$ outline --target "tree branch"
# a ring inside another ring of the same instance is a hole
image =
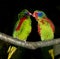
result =
[[[0,40],[4,41],[17,46],[20,46],[31,49],[36,49],[40,47],[51,46],[52,45],[59,44],[60,42],[60,38],[51,40],[49,41],[42,41],[34,42],[30,42],[26,41],[28,42],[21,41],[17,39],[7,35],[3,33],[0,33]]]

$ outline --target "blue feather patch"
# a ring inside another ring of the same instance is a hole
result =
[[[43,13],[42,12],[38,12],[38,16],[42,17],[43,15]]]

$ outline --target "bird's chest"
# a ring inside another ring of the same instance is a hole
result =
[[[40,34],[42,42],[44,40],[49,40],[53,39],[54,35],[54,34],[51,27],[49,23],[45,21],[41,21],[38,23],[40,27]]]

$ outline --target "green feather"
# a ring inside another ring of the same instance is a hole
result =
[[[43,13],[42,16],[38,14],[36,15],[38,16],[34,15],[34,17],[36,18],[36,22],[37,21],[40,28],[40,30],[39,34],[41,38],[41,41],[46,41],[54,39],[54,33],[52,29],[51,24],[46,20],[48,20],[46,14],[42,11],[37,10],[33,12],[35,13],[34,14],[42,12],[40,13]],[[41,50],[43,55],[43,59],[54,59],[54,53],[53,46],[49,46],[45,47],[42,47]]]
[[[40,34],[41,32],[41,39],[42,41],[51,40],[54,38],[54,34],[49,24],[42,24],[44,25],[41,24],[40,26],[41,30]]]
[[[17,38],[21,40],[27,40],[27,38],[31,31],[31,19],[29,18],[30,19],[26,19],[21,26],[20,30],[16,31],[17,30],[14,30],[13,35],[14,38]]]
[[[14,38],[16,38],[23,41],[26,41],[28,36],[29,36],[29,35],[31,31],[31,21],[30,16],[25,14],[25,13],[29,11],[25,9],[21,11],[18,15],[18,19],[13,30],[13,34],[12,34]],[[8,57],[7,59],[10,59],[15,52],[16,52],[17,48],[14,46],[10,46],[8,50],[8,54],[9,52]],[[25,17],[26,15],[26,18],[21,25],[20,29],[17,31],[16,30],[16,29],[19,24],[21,18]],[[20,49],[19,50],[20,52]]]
[[[16,24],[13,31],[13,37],[16,38],[20,39],[21,40],[27,40],[27,38],[31,31],[31,20],[29,15],[25,15],[26,14],[24,13],[29,11],[25,9],[21,11],[18,15],[18,19],[19,19]],[[20,28],[20,30],[16,31],[16,29],[20,21],[20,18],[23,18],[25,16],[27,17],[26,20],[25,19]]]
[[[25,12],[29,12],[27,11],[29,10],[25,9],[21,11],[18,15],[18,19],[22,18],[22,17],[26,16],[25,13]]]

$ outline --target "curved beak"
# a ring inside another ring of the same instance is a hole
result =
[[[34,12],[32,16],[37,19],[38,17],[36,12]]]
[[[30,16],[31,14],[32,16],[32,13],[28,12]]]
[[[32,16],[35,17],[35,13],[34,12]]]

